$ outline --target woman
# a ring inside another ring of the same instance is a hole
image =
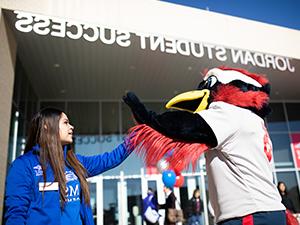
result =
[[[189,210],[188,214],[189,214],[188,224],[191,225],[201,225],[203,224],[202,221],[203,203],[200,197],[200,191],[198,188],[194,190],[193,195],[189,202]]]
[[[280,181],[279,180],[277,187],[282,199],[282,201],[281,201],[284,206],[293,213],[297,213],[296,212],[294,205],[292,201],[288,196],[286,186],[284,182]]]
[[[79,155],[75,155],[73,151],[70,147],[73,141],[73,132],[74,128],[70,123],[66,114],[58,109],[46,108],[37,113],[31,122],[31,126],[24,154],[16,159],[12,164],[8,173],[6,182],[5,205],[5,224],[24,224],[33,225],[37,224],[52,225],[62,224],[67,225],[94,225],[92,211],[90,205],[90,195],[88,185],[86,178],[97,175],[118,165],[127,158],[131,151],[125,142],[119,145],[116,149],[111,152],[89,157]]]

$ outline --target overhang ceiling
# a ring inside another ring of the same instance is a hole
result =
[[[238,64],[231,62],[221,62],[215,59],[199,58],[177,54],[168,54],[159,50],[141,49],[137,38],[131,38],[132,44],[128,47],[121,47],[115,44],[109,45],[98,42],[88,42],[82,39],[74,40],[67,38],[59,38],[48,35],[42,36],[33,32],[23,33],[15,29],[15,14],[11,11],[5,11],[5,17],[8,25],[14,32],[18,46],[17,55],[39,99],[44,100],[120,100],[123,94],[128,90],[134,91],[144,100],[154,101],[168,99],[178,93],[195,88],[201,80],[201,73],[207,68],[223,65],[248,69],[253,72],[267,74],[272,84],[272,100],[300,100],[300,94],[300,64],[299,60],[291,59],[291,63],[295,66],[297,72],[293,73]]]

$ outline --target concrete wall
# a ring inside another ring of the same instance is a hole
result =
[[[7,161],[8,149],[9,133],[10,127],[11,111],[14,82],[14,73],[16,54],[16,42],[12,33],[8,28],[5,23],[3,16],[3,14],[0,10],[0,68],[0,91],[1,89],[0,98],[0,157],[1,161],[0,166],[0,221],[2,221],[2,217],[4,193],[4,188],[5,182]]]

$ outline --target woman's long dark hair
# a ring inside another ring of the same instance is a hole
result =
[[[65,164],[63,148],[60,140],[59,129],[59,121],[62,115],[63,111],[53,108],[45,108],[38,112],[33,118],[31,122],[30,127],[29,133],[24,153],[30,151],[37,143],[40,147],[39,155],[39,159],[43,172],[44,183],[46,180],[47,175],[46,173],[47,167],[49,164],[53,171],[55,181],[59,183],[59,190],[60,194],[61,206],[63,208],[66,201],[66,189]],[[72,149],[67,151],[67,155],[66,160],[69,164],[74,170],[76,174],[79,179],[83,196],[86,204],[90,204],[90,195],[88,185],[86,178],[87,176],[87,172],[83,165],[79,162]]]

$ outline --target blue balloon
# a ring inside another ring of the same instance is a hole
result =
[[[172,170],[167,170],[163,172],[162,175],[162,179],[165,186],[169,188],[173,188],[176,182],[176,175],[174,171]]]

